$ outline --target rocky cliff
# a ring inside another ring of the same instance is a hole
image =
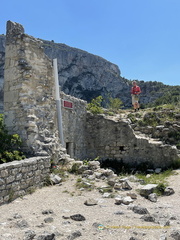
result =
[[[48,41],[42,40],[43,44],[44,50],[48,57],[52,59],[57,58],[58,60],[58,69],[59,79],[61,90],[68,94],[85,100],[89,102],[93,98],[102,95],[106,104],[108,97],[119,98],[123,101],[125,107],[131,107],[131,99],[130,95],[131,81],[128,80],[122,77],[118,66],[98,56],[94,55],[82,50],[70,47],[64,44],[59,43],[55,43],[52,41]],[[154,84],[154,82],[147,82],[141,81],[140,85],[142,89],[141,99],[141,103],[146,103],[150,102],[163,95],[161,88],[163,84]],[[4,67],[5,45],[5,35],[0,35],[0,111],[2,111],[3,91],[4,72],[3,67]]]

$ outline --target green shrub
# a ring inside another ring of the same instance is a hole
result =
[[[0,163],[4,163],[13,161],[14,160],[20,160],[25,158],[24,154],[21,151],[20,147],[22,143],[22,141],[19,135],[17,134],[10,135],[6,129],[5,130],[5,126],[3,122],[3,116],[4,115],[0,114]]]
[[[158,174],[154,173],[152,175],[151,173],[149,177],[148,178],[146,174],[140,173],[136,174],[136,177],[142,180],[143,180],[144,184],[158,184],[160,186],[167,186],[167,182],[166,179],[170,176],[174,174],[174,171],[172,169],[168,169],[168,170],[162,172]]]
[[[129,113],[127,117],[130,119],[130,120],[132,124],[136,123],[138,121],[135,116],[131,113],[130,114]]]
[[[93,98],[89,104],[87,104],[87,110],[94,114],[99,114],[103,113],[103,108],[102,110],[101,104],[103,99],[102,96],[100,96],[96,97],[94,100]]]
[[[109,100],[108,108],[113,109],[111,110],[116,110],[120,109],[120,106],[121,108],[123,104],[122,101],[118,98],[114,98],[110,97]]]
[[[164,183],[159,183],[157,187],[155,188],[153,192],[157,194],[158,196],[162,196],[164,193],[166,186]]]

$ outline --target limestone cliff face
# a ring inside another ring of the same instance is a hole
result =
[[[58,67],[59,79],[62,91],[63,91],[67,94],[89,101],[97,96],[102,95],[106,99],[110,96],[115,98],[116,97],[120,98],[127,103],[127,96],[124,94],[129,92],[129,88],[128,84],[120,75],[120,71],[118,66],[100,57],[78,49],[70,47],[64,44],[58,44],[48,41],[44,41],[44,46],[45,52],[51,59],[56,58],[58,59]]]

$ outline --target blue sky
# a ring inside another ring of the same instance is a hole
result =
[[[7,20],[17,22],[23,25],[26,33],[35,37],[47,40],[53,40],[58,43],[64,43],[70,46],[78,48],[102,57],[119,66],[121,72],[121,76],[131,80],[135,79],[147,81],[158,81],[170,85],[180,85],[180,0],[53,0],[49,1],[45,0],[33,0],[29,1],[19,0],[9,0],[0,2],[1,9],[0,22],[0,34],[5,34]]]

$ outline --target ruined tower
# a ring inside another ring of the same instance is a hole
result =
[[[51,154],[59,150],[59,140],[57,136],[55,101],[53,96],[54,86],[52,61],[44,54],[41,41],[24,33],[24,29],[22,25],[9,21],[7,23],[6,42],[5,65],[4,101],[4,107],[5,123],[10,133],[18,133],[24,142],[23,147],[24,151],[31,155],[46,155],[51,152]]]

